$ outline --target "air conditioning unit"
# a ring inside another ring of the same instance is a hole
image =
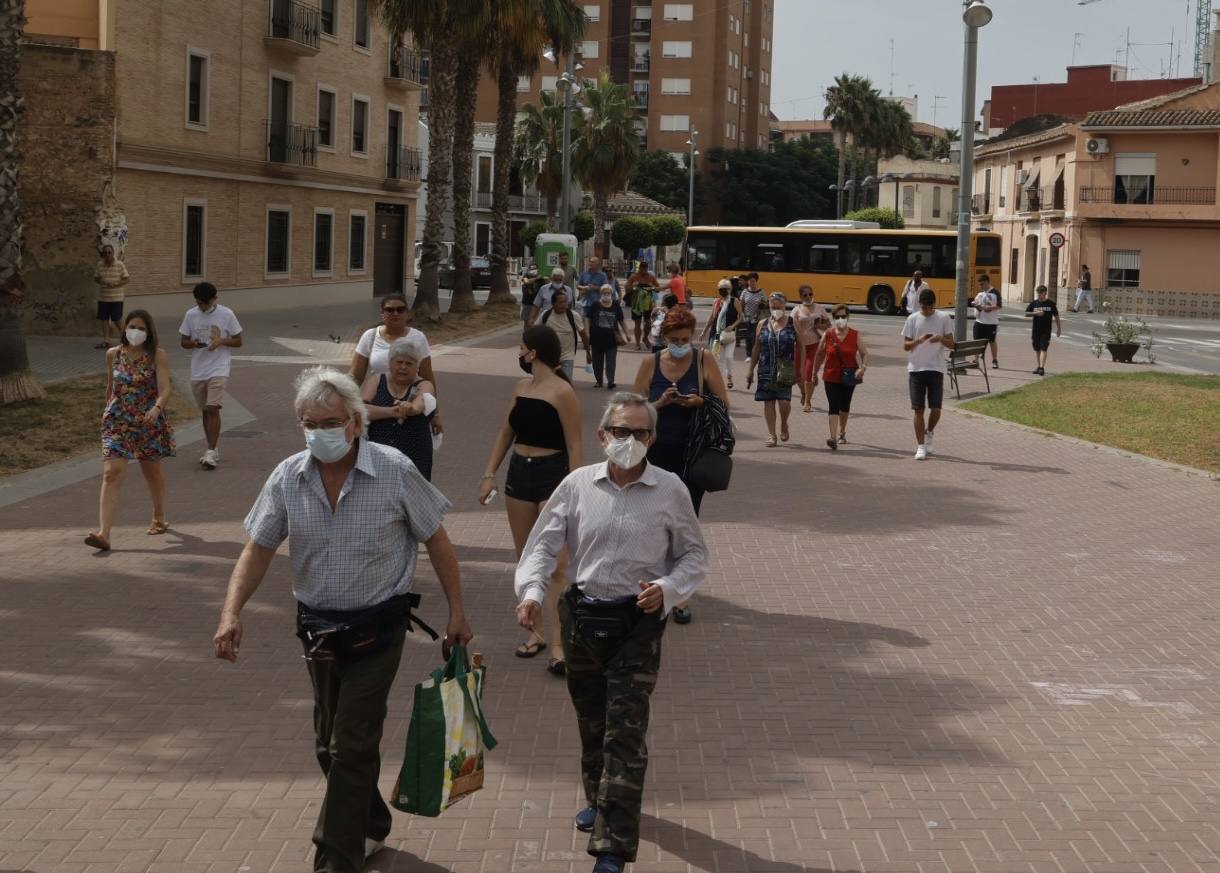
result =
[[[1107,138],[1101,137],[1092,137],[1087,139],[1085,147],[1087,152],[1092,155],[1100,155],[1109,153],[1109,142]]]

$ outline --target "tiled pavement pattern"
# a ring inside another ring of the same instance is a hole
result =
[[[897,320],[868,323],[875,368],[858,394],[847,447],[833,455],[823,447],[824,416],[794,414],[791,445],[764,449],[760,408],[739,389],[732,395],[742,432],[732,490],[706,499],[704,521],[714,566],[688,627],[670,627],[654,713],[640,871],[731,873],[968,873],[1103,873],[1220,871],[1220,598],[1216,591],[1218,483],[1147,462],[947,412],[933,460],[914,463]],[[0,510],[0,700],[0,871],[212,873],[307,871],[321,782],[312,756],[308,681],[292,631],[287,559],[280,558],[245,614],[246,639],[236,668],[211,659],[210,640],[227,577],[241,544],[240,521],[272,464],[299,446],[286,387],[295,365],[238,367],[231,389],[258,419],[224,438],[220,470],[200,472],[190,445],[169,465],[171,535],[146,538],[147,498],[133,469],[112,554],[95,556],[79,541],[94,519],[96,479]],[[502,505],[476,506],[476,481],[517,369],[512,337],[505,334],[437,358],[448,434],[435,479],[456,503],[447,525],[458,546],[477,646],[490,660],[487,709],[502,746],[491,755],[488,789],[433,821],[398,815],[389,846],[368,867],[386,873],[567,873],[592,867],[570,819],[578,805],[577,733],[564,688],[535,662],[513,658],[512,547]],[[438,662],[438,651],[416,635],[400,671],[384,746],[387,791],[401,759],[411,685]],[[425,617],[443,622],[442,600],[424,562]],[[578,375],[588,422],[604,397]],[[1064,346],[1053,351],[1052,365],[1097,364]],[[619,366],[627,384],[638,357],[629,352]],[[1005,369],[1001,386],[1030,377]]]

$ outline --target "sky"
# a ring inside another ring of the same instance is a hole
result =
[[[918,120],[960,128],[963,30],[961,0],[775,0],[772,109],[780,119],[822,118],[824,89],[843,71],[868,76],[883,95],[891,92],[891,39],[893,43],[893,96],[919,96]],[[974,119],[993,85],[1064,81],[1075,50],[1076,65],[1112,63],[1126,56],[1127,27],[1130,31],[1130,78],[1158,78],[1169,65],[1171,35],[1175,69],[1182,76],[1193,75],[1195,0],[1097,0],[1081,7],[1076,0],[987,0],[995,15],[991,23],[979,31],[978,91]]]

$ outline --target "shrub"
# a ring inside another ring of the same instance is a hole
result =
[[[878,222],[883,229],[904,229],[904,220],[895,210],[883,207],[871,207],[853,211],[846,214],[844,218],[848,220]]]

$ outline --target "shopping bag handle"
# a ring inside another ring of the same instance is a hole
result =
[[[451,679],[467,673],[471,672],[470,659],[467,649],[463,644],[455,643],[450,648],[449,655],[444,665],[433,670],[431,674],[434,681],[438,684],[446,679]]]
[[[497,741],[491,733],[488,726],[481,707],[481,700],[476,700],[472,697],[468,681],[460,681],[460,685],[465,698],[475,716],[475,720],[479,728],[483,745],[486,750],[491,750],[497,745]],[[476,673],[476,683],[480,681]]]

